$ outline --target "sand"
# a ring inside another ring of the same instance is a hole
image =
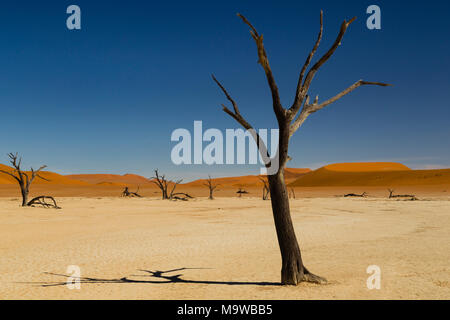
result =
[[[254,198],[219,198],[213,201],[200,198],[187,202],[164,201],[155,198],[127,199],[114,197],[84,198],[58,198],[62,211],[18,207],[18,199],[0,198],[0,299],[448,299],[450,295],[450,197],[446,194],[414,201],[399,201],[382,198],[353,199],[332,197],[317,197],[291,200],[293,218],[306,265],[314,272],[329,279],[329,285],[302,284],[296,287],[278,286],[281,261],[271,214],[270,202]],[[81,269],[81,276],[88,278],[82,281],[80,290],[70,290],[65,284],[68,265],[78,265]],[[366,285],[368,265],[378,265],[381,269],[381,290],[369,290]],[[331,194],[343,190],[327,190]],[[164,273],[159,271],[179,270]]]

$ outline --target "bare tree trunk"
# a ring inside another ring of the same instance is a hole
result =
[[[281,253],[282,259],[281,282],[284,284],[290,284],[295,285],[301,281],[303,270],[303,265],[301,255],[291,218],[288,195],[281,169],[278,174],[268,176],[269,185],[271,196],[272,209],[278,241]]]
[[[303,264],[301,253],[291,218],[289,202],[289,197],[283,174],[283,170],[279,170],[278,174],[268,176],[269,184],[271,195],[271,203],[278,241],[282,258],[281,280],[282,284],[289,285],[296,285],[303,281],[313,282],[321,284],[326,283],[326,280],[309,272]]]
[[[20,184],[21,193],[22,197],[22,207],[26,207],[28,204],[28,200],[29,190],[27,190],[26,186],[22,184]]]

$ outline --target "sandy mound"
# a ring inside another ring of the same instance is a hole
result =
[[[444,185],[450,184],[450,169],[434,170],[412,170],[401,164],[391,163],[355,163],[353,164],[346,163],[342,164],[337,164],[326,166],[304,175],[293,182],[289,186],[302,187],[339,186],[393,186]]]

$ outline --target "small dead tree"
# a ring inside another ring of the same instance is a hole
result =
[[[263,184],[262,199],[264,200],[268,200],[270,192],[269,189],[269,185],[267,180],[261,177],[258,177],[259,179]]]
[[[175,181],[167,180],[164,175],[159,175],[157,168],[155,171],[155,176],[151,178],[151,182],[158,186],[161,191],[163,200],[169,199],[182,200],[187,200],[188,198],[192,198],[191,196],[185,193],[175,193],[175,190],[178,184],[179,184],[183,181],[182,179]],[[170,192],[168,190],[170,185],[171,187],[172,185]],[[179,198],[184,198],[182,199]]]
[[[209,191],[209,200],[214,200],[213,193],[215,190],[220,184],[214,185],[212,179],[210,175],[209,174],[208,178],[204,184],[204,185],[208,187]]]
[[[291,187],[290,189],[290,193],[293,199],[297,198],[296,197],[294,188]]]
[[[160,188],[162,195],[162,200],[169,199],[167,188],[168,188],[168,182],[165,178],[165,175],[160,176],[158,172],[158,169],[156,169],[155,172],[155,176],[151,178],[151,182],[158,186]]]
[[[239,188],[239,190],[235,193],[239,194],[240,199],[242,196],[242,194],[247,194],[249,193],[245,190],[241,188]]]
[[[138,193],[140,188],[140,186],[139,185],[136,192],[130,192],[128,187],[125,187],[124,191],[122,193],[122,197],[137,197],[141,198],[142,196]]]
[[[11,153],[8,156],[13,169],[12,171],[0,170],[0,173],[6,174],[10,176],[15,179],[18,183],[20,187],[22,198],[22,206],[24,207],[28,206],[41,205],[44,207],[49,208],[49,207],[60,208],[56,205],[56,201],[52,197],[48,196],[40,196],[28,201],[28,198],[31,185],[36,177],[46,181],[50,181],[38,174],[48,166],[45,165],[41,166],[37,171],[32,168],[30,174],[21,170],[21,164],[22,158],[19,158],[18,153],[15,154]],[[45,204],[45,199],[49,199],[53,201],[54,205]]]
[[[270,66],[266,51],[263,42],[263,37],[243,15],[237,14],[249,28],[257,47],[258,63],[262,66],[271,92],[273,108],[279,127],[279,140],[277,154],[271,159],[264,142],[250,124],[241,114],[237,104],[224,87],[213,75],[213,79],[223,92],[233,107],[233,111],[222,104],[223,110],[234,119],[243,127],[251,132],[259,149],[261,156],[270,160],[278,160],[277,172],[268,176],[272,208],[278,241],[282,258],[281,283],[285,285],[296,285],[303,281],[318,283],[326,283],[325,279],[311,273],[304,265],[290,214],[289,199],[284,177],[284,170],[288,157],[289,140],[310,115],[322,109],[343,97],[359,87],[367,85],[387,86],[389,84],[360,80],[332,98],[320,103],[318,96],[310,103],[309,93],[310,86],[317,72],[330,58],[341,44],[348,27],[356,18],[343,22],[337,37],[331,48],[307,71],[321,41],[323,32],[323,11],[320,15],[320,29],[317,40],[300,72],[293,104],[288,109],[282,106],[278,88]],[[266,167],[271,168],[272,161],[266,161]]]

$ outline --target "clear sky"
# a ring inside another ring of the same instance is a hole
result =
[[[291,141],[289,166],[316,168],[326,163],[364,161],[399,161],[413,168],[450,167],[450,18],[450,3],[446,1],[274,1],[83,1],[9,1],[0,2],[0,117],[0,163],[7,163],[6,153],[17,151],[23,155],[25,166],[47,164],[50,170],[62,173],[135,173],[150,177],[155,167],[175,177],[190,178],[212,172],[216,175],[256,174],[260,166],[222,166],[215,168],[204,166],[174,166],[169,159],[174,143],[170,141],[171,132],[178,128],[193,129],[193,120],[202,120],[204,128],[239,128],[237,124],[218,107],[227,100],[211,80],[211,72],[220,79],[240,105],[241,112],[257,128],[276,128],[276,123],[264,74],[257,62],[255,45],[246,26],[236,16],[237,11],[244,14],[264,36],[266,49],[285,107],[292,103],[299,71],[317,36],[320,9],[324,10],[324,38],[316,56],[323,54],[335,39],[341,22],[354,16],[359,18],[349,29],[340,48],[315,77],[310,93],[324,101],[360,79],[393,83],[393,88],[362,87],[333,105],[311,116]],[[368,30],[366,8],[372,4],[381,6],[382,30]],[[68,30],[66,8],[72,4],[79,5],[82,13],[81,30]]]

